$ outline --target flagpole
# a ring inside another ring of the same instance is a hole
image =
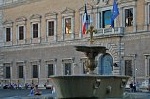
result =
[[[84,0],[84,4],[87,4],[86,0]]]

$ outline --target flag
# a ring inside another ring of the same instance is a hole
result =
[[[86,5],[85,3],[85,10],[84,14],[83,19],[82,31],[83,35],[84,33],[85,35],[88,28],[88,17]]]
[[[116,0],[114,0],[112,13],[111,18],[111,27],[114,28],[114,22],[115,18],[119,15],[118,4],[117,6]]]

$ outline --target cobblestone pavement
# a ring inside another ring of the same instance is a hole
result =
[[[28,96],[30,92],[30,89],[24,90],[26,89],[20,89],[22,90],[17,89],[11,90],[13,89],[0,89],[0,99],[32,99]],[[129,92],[125,92],[124,97],[123,99],[150,99],[150,92],[137,92],[133,93]],[[46,95],[51,96],[51,93],[49,89],[41,89],[42,93],[42,94],[46,96]],[[40,98],[31,98],[34,99],[42,99]],[[54,99],[52,98],[43,98],[46,99]],[[115,99],[114,97],[113,99]]]
[[[150,92],[137,92],[133,93],[127,92],[126,94],[126,91],[123,99],[150,99]]]
[[[0,99],[22,99],[24,97],[29,97],[30,89],[0,89]],[[49,89],[40,89],[41,92],[42,90],[42,95],[51,95],[51,93]]]

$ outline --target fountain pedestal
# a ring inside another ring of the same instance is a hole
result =
[[[86,67],[88,68],[88,72],[89,74],[93,74],[93,72],[97,66],[97,61],[96,63],[95,58],[98,54],[103,53],[103,54],[106,53],[106,49],[107,51],[106,47],[102,46],[94,45],[89,45],[85,46],[75,46],[76,50],[82,52],[87,56]]]

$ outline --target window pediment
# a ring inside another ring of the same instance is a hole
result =
[[[46,13],[45,16],[45,17],[52,16],[57,16],[58,13],[54,12],[48,12],[50,13]]]
[[[70,58],[66,58],[62,59],[62,62],[65,63],[69,62],[70,63],[74,62],[75,57],[74,59],[74,57]]]
[[[91,0],[92,4],[95,5],[105,5],[109,3],[109,0]]]
[[[93,6],[89,4],[86,5],[87,10],[92,10],[93,8]],[[83,6],[78,10],[80,11],[84,11],[85,9],[85,5]]]
[[[40,19],[42,16],[38,14],[33,14],[30,18],[30,20],[35,19]]]
[[[32,64],[40,64],[41,63],[41,59],[31,59],[29,62]]]
[[[26,24],[27,18],[23,16],[21,17],[19,17],[15,20],[17,25],[22,25]]]
[[[5,20],[3,23],[4,26],[12,26],[13,25],[13,21],[11,20]]]
[[[135,6],[137,1],[133,0],[134,1],[120,1],[120,9],[122,7],[126,7]]]
[[[52,63],[57,62],[57,61],[56,57],[55,59],[45,60],[45,63],[48,64]]]
[[[6,20],[2,23],[5,24],[12,24],[14,22],[11,20]]]
[[[16,21],[17,22],[26,21],[27,19],[27,18],[22,16],[22,17],[17,18]]]
[[[74,10],[70,8],[66,7],[66,9],[65,10],[61,12],[61,14],[74,13],[75,13],[75,10]]]
[[[45,14],[46,19],[52,19],[50,18],[56,19],[58,14],[59,13],[54,12],[50,12]]]

